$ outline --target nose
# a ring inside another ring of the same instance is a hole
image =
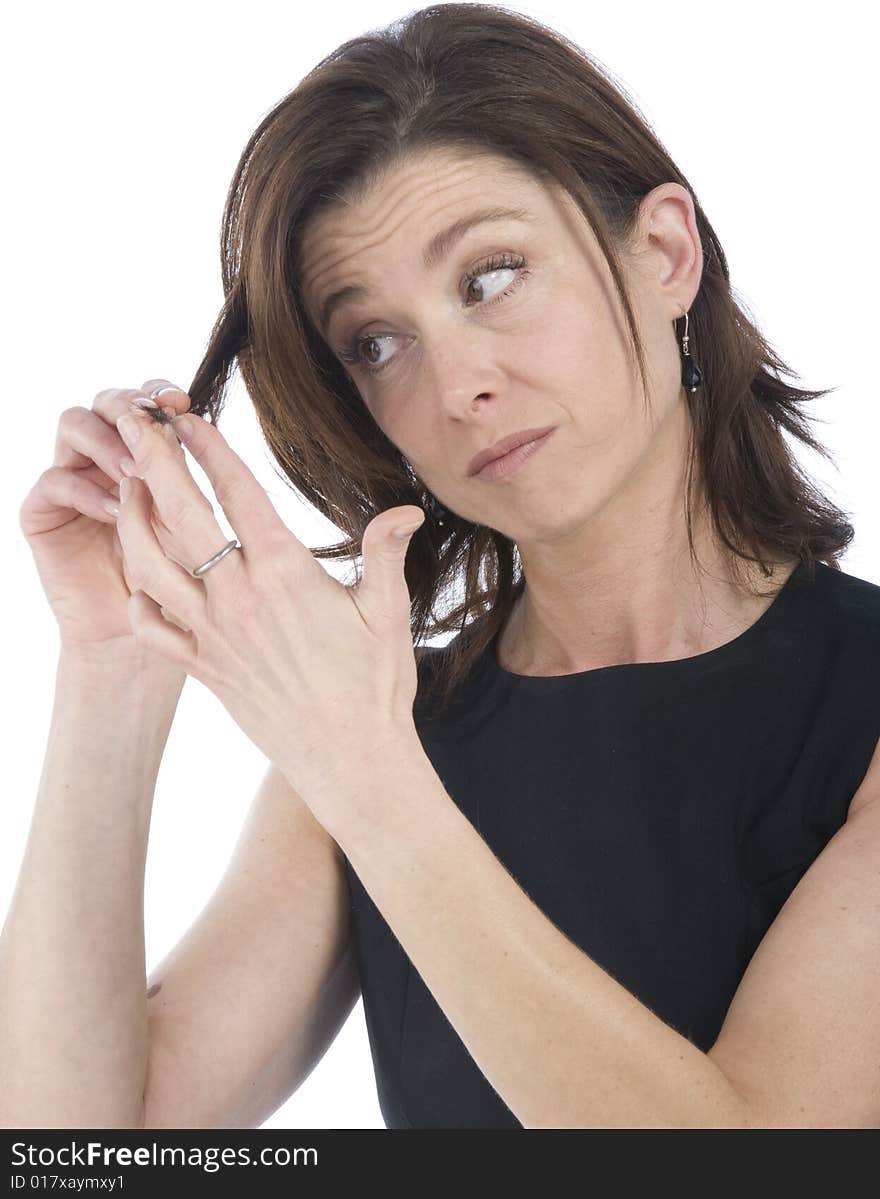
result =
[[[501,372],[490,351],[487,332],[481,330],[469,329],[463,332],[460,327],[446,331],[434,330],[431,336],[422,338],[423,374],[430,397],[440,409],[452,416],[458,416],[471,411],[474,400],[491,400],[500,396]]]

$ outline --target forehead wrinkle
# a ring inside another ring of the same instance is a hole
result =
[[[341,242],[352,241],[358,242],[362,238],[376,237],[375,241],[369,242],[360,248],[369,250],[396,232],[406,215],[384,236],[377,236],[383,223],[392,218],[401,205],[405,204],[412,192],[419,189],[421,180],[403,177],[396,185],[404,194],[395,199],[392,195],[390,211],[378,213],[376,223],[372,229],[362,228],[346,232],[344,229],[334,234],[332,224],[330,228],[331,250],[334,237]],[[322,267],[319,261],[316,265],[311,282],[316,284],[321,274],[332,270],[349,257],[351,252],[347,253],[343,250],[329,265]],[[440,195],[456,186],[456,181],[435,189],[431,197]],[[456,163],[456,170],[461,170],[461,165]]]
[[[534,219],[531,213],[521,208],[502,207],[497,205],[484,207],[461,217],[451,226],[435,235],[424,249],[423,256],[423,265],[428,272],[434,270],[464,234],[474,225],[505,220],[530,220]]]
[[[522,209],[492,207],[480,209],[464,215],[447,228],[436,234],[424,248],[422,259],[424,267],[429,272],[435,270],[457,242],[475,226],[509,220],[534,220],[533,215]],[[321,330],[326,331],[333,312],[350,300],[365,298],[371,294],[371,290],[364,284],[352,283],[331,293],[321,306],[319,317]]]
[[[535,220],[534,215],[522,208],[487,205],[463,215],[451,226],[437,233],[424,248],[422,259],[424,268],[429,271],[434,270],[459,239],[466,233],[477,217],[481,220]],[[375,238],[361,247],[360,252],[367,251],[387,240],[398,231],[408,214],[404,214],[390,230],[381,236],[376,236],[379,227],[395,214],[410,198],[413,188],[406,185],[414,183],[416,190],[422,181],[403,178],[404,194],[392,202],[391,211],[380,214],[377,225],[371,230],[357,230],[346,235],[344,231],[336,236],[344,239]],[[352,300],[365,298],[371,294],[371,289],[364,283],[354,282],[332,292],[321,304],[318,314],[319,328],[326,338],[330,317],[337,308]],[[433,189],[431,198],[436,199],[460,185],[460,180],[455,179]],[[349,257],[344,252],[324,268],[318,267],[313,282],[325,271],[332,271]],[[436,210],[434,217],[457,205],[454,200]],[[452,167],[458,175],[462,169],[462,164],[457,163]]]

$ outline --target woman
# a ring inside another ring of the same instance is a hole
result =
[[[63,630],[56,715],[28,853],[3,941],[5,1117],[49,1125],[241,1126],[261,1123],[313,1068],[362,990],[383,1116],[390,1128],[867,1126],[877,1122],[877,865],[880,843],[877,671],[880,589],[838,568],[854,530],[801,474],[783,432],[818,450],[796,405],[819,394],[782,383],[783,365],[733,300],[724,253],[690,186],[639,114],[584,52],[530,18],[486,5],[442,5],[340,47],[263,120],[242,155],[223,222],[225,308],[187,393],[154,379],[136,391],[99,393],[92,413],[64,420],[58,460],[24,503],[21,518]],[[207,911],[144,988],[139,901],[153,784],[187,660],[206,628],[218,650],[202,673],[273,764],[229,873]],[[353,613],[330,581],[310,605],[312,579],[215,430],[223,390],[237,362],[273,451],[294,485],[348,536],[313,557],[364,557]],[[149,396],[196,416],[189,440],[242,540],[224,544],[169,429],[132,412],[137,439],[116,418]],[[392,542],[400,504],[430,511],[409,541]],[[124,474],[134,475],[121,514],[100,507]],[[128,713],[110,748],[100,706]],[[103,729],[102,769],[76,757]],[[460,580],[465,595],[442,617],[436,601]],[[68,1046],[86,1027],[89,1076]],[[59,958],[77,964],[78,989],[66,995]],[[347,753],[330,758],[329,727],[345,734]],[[369,694],[396,719],[371,721]],[[456,634],[442,649],[419,644],[444,631]],[[74,885],[78,920],[62,910]],[[300,603],[292,634],[283,611]]]

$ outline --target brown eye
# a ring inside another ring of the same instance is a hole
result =
[[[466,300],[473,300],[476,305],[487,308],[504,300],[523,283],[530,272],[525,267],[525,259],[518,255],[504,253],[493,256],[461,277],[459,287],[464,288]],[[386,369],[393,362],[396,355],[382,361],[378,360],[381,353],[380,343],[394,340],[395,334],[377,334],[364,337],[355,337],[346,350],[339,351],[338,355],[343,362],[375,375]],[[486,301],[482,296],[483,285],[479,281],[486,276],[495,276],[506,271],[512,271],[516,277],[508,286]],[[479,289],[480,295],[468,295],[470,288],[476,285]]]
[[[360,344],[366,357],[366,361],[368,365],[377,365],[378,361],[378,357],[372,356],[379,353],[375,348],[379,339],[373,338],[367,338]],[[371,351],[370,347],[374,349]]]

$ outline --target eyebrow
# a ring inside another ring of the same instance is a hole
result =
[[[489,223],[512,220],[530,221],[536,219],[532,213],[524,209],[493,206],[477,210],[460,218],[448,227],[434,235],[424,248],[422,262],[426,271],[433,271],[467,233],[477,226]],[[371,290],[361,284],[350,284],[331,293],[322,304],[319,314],[320,327],[326,338],[330,318],[336,309],[353,300],[367,297]]]

